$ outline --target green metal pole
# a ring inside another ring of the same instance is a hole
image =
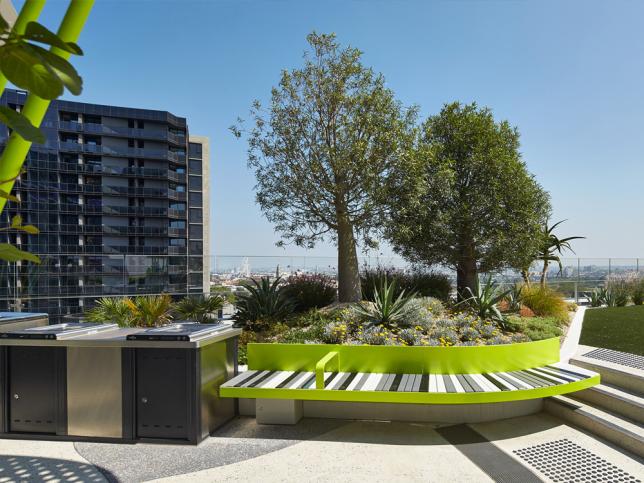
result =
[[[45,0],[27,0],[23,6],[12,28],[12,32],[19,34],[23,34],[28,23],[37,20],[45,4]],[[6,77],[0,72],[0,93],[4,91],[7,81]]]
[[[0,185],[0,189],[10,192],[15,182],[14,178],[19,174],[32,143],[25,140],[14,132],[11,136],[0,159],[0,180],[12,180]],[[95,0],[72,0],[57,33],[62,40],[68,42],[76,42],[81,32]],[[21,114],[26,117],[36,126],[40,126],[50,102],[30,93]],[[51,51],[64,58],[68,59],[71,54],[56,48],[52,46]],[[6,199],[0,197],[0,213],[6,204]]]

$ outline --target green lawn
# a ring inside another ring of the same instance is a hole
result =
[[[626,307],[602,308],[587,309],[585,315],[580,344],[611,349],[640,355],[644,355],[644,306],[630,306]]]

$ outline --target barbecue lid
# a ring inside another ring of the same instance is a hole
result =
[[[11,339],[44,339],[59,340],[113,330],[118,328],[118,324],[82,323],[65,323],[31,328],[8,332],[0,334],[0,338]]]
[[[214,333],[219,332],[230,327],[230,324],[223,323],[203,324],[192,322],[180,322],[159,327],[151,328],[132,334],[127,335],[127,340],[167,341],[194,341],[209,336]]]

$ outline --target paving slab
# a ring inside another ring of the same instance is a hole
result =
[[[448,481],[471,482],[487,482],[493,480],[453,446],[439,436],[432,425],[424,423],[376,422],[357,421],[351,422],[308,441],[304,441],[269,454],[226,466],[187,474],[157,481],[171,481],[230,482],[237,481],[260,482],[308,481],[317,482],[339,481],[348,482],[443,482]]]

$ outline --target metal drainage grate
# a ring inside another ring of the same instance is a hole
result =
[[[644,357],[637,355],[613,350],[598,348],[582,355],[594,359],[602,360],[630,367],[635,368],[640,370],[644,370]]]
[[[642,483],[637,477],[632,476],[589,451],[566,439],[563,439],[513,451],[517,455],[554,482],[609,482]]]

